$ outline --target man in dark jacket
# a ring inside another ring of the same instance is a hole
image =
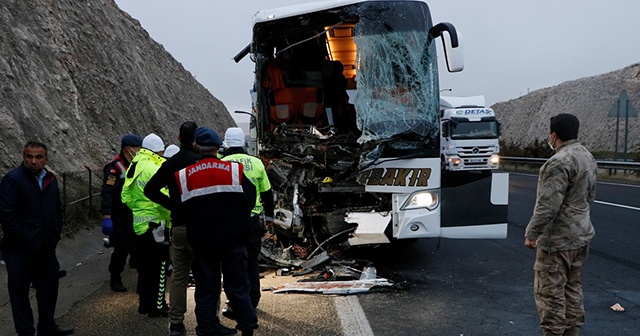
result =
[[[198,125],[190,120],[182,124],[179,131],[180,151],[165,162],[149,181],[144,190],[145,195],[152,201],[161,205],[171,211],[172,223],[170,253],[173,268],[170,280],[169,292],[170,304],[169,312],[170,326],[170,336],[179,336],[185,334],[184,316],[187,310],[187,288],[190,280],[191,264],[193,260],[193,254],[192,249],[187,239],[186,221],[185,214],[181,213],[180,203],[180,192],[174,176],[179,170],[197,162],[201,157],[195,150],[193,146],[195,131]],[[234,331],[221,325],[217,326],[218,334],[230,333]],[[169,197],[160,191],[165,187],[169,189]]]
[[[212,129],[200,127],[196,130],[195,137],[196,148],[203,157],[200,161],[181,170],[174,174],[179,187],[183,213],[188,214],[187,236],[194,252],[193,272],[196,282],[195,300],[196,304],[197,335],[213,335],[218,334],[215,329],[219,322],[216,316],[221,288],[221,270],[224,275],[225,290],[237,319],[237,329],[241,330],[243,335],[252,335],[257,326],[257,317],[249,295],[250,285],[247,269],[247,251],[246,247],[250,226],[250,215],[256,201],[256,188],[244,174],[242,164],[222,161],[217,158],[217,152],[222,144],[220,136]]]
[[[29,140],[23,150],[23,164],[6,174],[0,183],[0,221],[4,234],[2,245],[2,250],[8,274],[8,289],[13,316],[14,325],[18,335],[35,335],[34,320],[30,303],[29,294],[31,283],[35,289],[38,308],[38,317],[37,332],[39,336],[73,334],[73,328],[66,328],[55,325],[54,316],[58,293],[60,267],[55,251],[57,244],[60,240],[63,222],[62,204],[56,177],[44,168],[48,160],[46,144]]]
[[[142,146],[142,136],[129,134],[122,137],[120,154],[106,164],[103,170],[103,182],[101,192],[101,212],[103,216],[102,230],[105,235],[109,235],[110,245],[114,248],[109,265],[110,279],[110,286],[113,291],[124,292],[128,290],[122,283],[121,274],[125,267],[127,256],[131,254],[130,264],[135,265],[133,253],[135,234],[133,230],[133,216],[131,211],[121,200],[120,196],[124,182],[125,174],[130,162]]]

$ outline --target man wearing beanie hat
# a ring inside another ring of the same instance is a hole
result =
[[[157,135],[153,133],[151,133],[145,137],[142,142],[142,147],[151,151],[159,155],[162,155],[165,149],[164,143],[163,142],[161,138]]]
[[[180,151],[165,162],[149,181],[144,190],[145,195],[151,200],[170,210],[172,220],[170,254],[173,268],[170,280],[169,290],[170,306],[169,312],[170,328],[170,336],[179,336],[185,334],[184,316],[187,310],[187,288],[190,281],[191,266],[193,259],[193,251],[187,239],[187,220],[185,215],[180,212],[180,194],[179,187],[174,176],[179,170],[197,162],[202,157],[196,151],[194,147],[195,132],[198,125],[192,121],[187,121],[180,126],[178,138],[180,145]],[[219,323],[216,334],[231,334],[236,330],[227,328]],[[169,192],[168,196],[161,191],[166,185]]]
[[[110,279],[110,286],[113,291],[124,292],[128,289],[122,283],[121,274],[124,270],[127,256],[131,254],[130,264],[136,264],[132,253],[135,236],[132,227],[133,219],[131,211],[121,200],[120,196],[124,182],[125,173],[131,161],[140,149],[143,139],[139,135],[127,134],[121,138],[121,146],[119,154],[103,167],[103,181],[101,191],[101,213],[103,217],[102,230],[104,234],[109,236],[109,244],[114,248],[109,265]]]
[[[142,147],[133,160],[126,174],[121,199],[133,211],[133,226],[136,237],[136,249],[138,260],[138,278],[137,289],[139,297],[139,314],[146,314],[150,317],[168,316],[168,307],[165,300],[165,276],[169,251],[167,235],[164,234],[166,228],[170,228],[171,224],[169,211],[160,205],[153,202],[144,195],[144,187],[166,159],[161,156],[164,150],[164,144],[161,138],[155,134],[151,133],[142,140]]]
[[[274,207],[273,196],[270,183],[264,165],[260,159],[254,156],[248,155],[244,149],[245,141],[245,135],[242,129],[238,127],[230,127],[225,133],[225,143],[227,147],[223,160],[241,163],[244,168],[244,173],[256,187],[256,203],[251,215],[251,228],[250,235],[247,246],[248,258],[248,270],[251,287],[250,295],[253,308],[257,307],[261,296],[259,266],[258,260],[261,249],[264,230],[260,216],[264,211],[266,224],[269,228],[273,221]],[[226,317],[234,319],[233,310],[228,307],[221,313]]]
[[[220,136],[212,129],[200,127],[195,132],[196,149],[202,155],[202,159],[196,163],[182,169],[175,174],[176,182],[179,186],[181,205],[181,211],[189,217],[187,235],[194,252],[193,271],[196,283],[195,297],[196,305],[197,335],[214,335],[221,334],[216,330],[219,323],[217,316],[221,286],[221,276],[223,273],[225,291],[236,316],[237,323],[236,328],[242,331],[242,335],[252,335],[257,326],[257,315],[250,298],[250,286],[248,278],[246,241],[249,234],[251,210],[255,207],[256,188],[244,174],[242,164],[223,161],[217,158],[217,153],[222,143]]]
[[[243,148],[245,145],[245,136],[244,132],[241,128],[237,127],[231,127],[226,130],[225,135],[224,143],[227,148]]]

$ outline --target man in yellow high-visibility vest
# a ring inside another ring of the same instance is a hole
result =
[[[143,139],[142,147],[131,163],[126,173],[121,199],[133,212],[133,226],[136,236],[136,250],[139,264],[137,268],[138,276],[139,313],[151,317],[168,316],[168,306],[165,300],[165,291],[167,264],[169,257],[169,246],[168,231],[171,227],[170,214],[169,210],[154,202],[144,195],[144,188],[166,159],[162,156],[165,149],[162,139],[152,132]],[[162,192],[168,193],[166,189]]]
[[[257,307],[260,299],[260,281],[258,257],[261,249],[262,237],[264,234],[264,229],[260,219],[261,214],[264,212],[264,219],[267,226],[271,225],[273,221],[274,209],[274,201],[270,183],[266,171],[265,166],[259,158],[247,154],[244,148],[245,144],[245,135],[243,130],[237,127],[227,128],[225,135],[225,144],[226,148],[222,160],[240,163],[244,166],[243,170],[246,177],[255,185],[257,194],[256,205],[252,211],[252,221],[251,234],[247,242],[248,260],[248,269],[251,286],[251,300],[254,307]],[[230,318],[235,317],[229,306],[222,312],[224,316]]]

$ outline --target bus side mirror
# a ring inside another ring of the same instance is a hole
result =
[[[234,111],[234,113],[241,114],[245,114],[250,116],[250,123],[249,128],[251,129],[256,128],[257,124],[256,116],[248,112],[244,111]]]
[[[444,53],[446,60],[447,68],[449,72],[461,72],[464,68],[464,61],[462,44],[460,43],[461,39],[461,35],[450,22],[441,22],[431,28],[429,32],[432,37],[441,37],[443,44]]]
[[[450,137],[449,136],[449,122],[447,121],[442,124],[442,136],[446,138]]]
[[[498,121],[497,124],[497,136],[501,136],[501,125]]]

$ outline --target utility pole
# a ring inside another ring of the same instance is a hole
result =
[[[624,154],[623,158],[625,162],[627,158],[627,148],[628,130],[628,126],[629,112],[630,102],[627,98],[626,102],[625,107],[625,125]]]

